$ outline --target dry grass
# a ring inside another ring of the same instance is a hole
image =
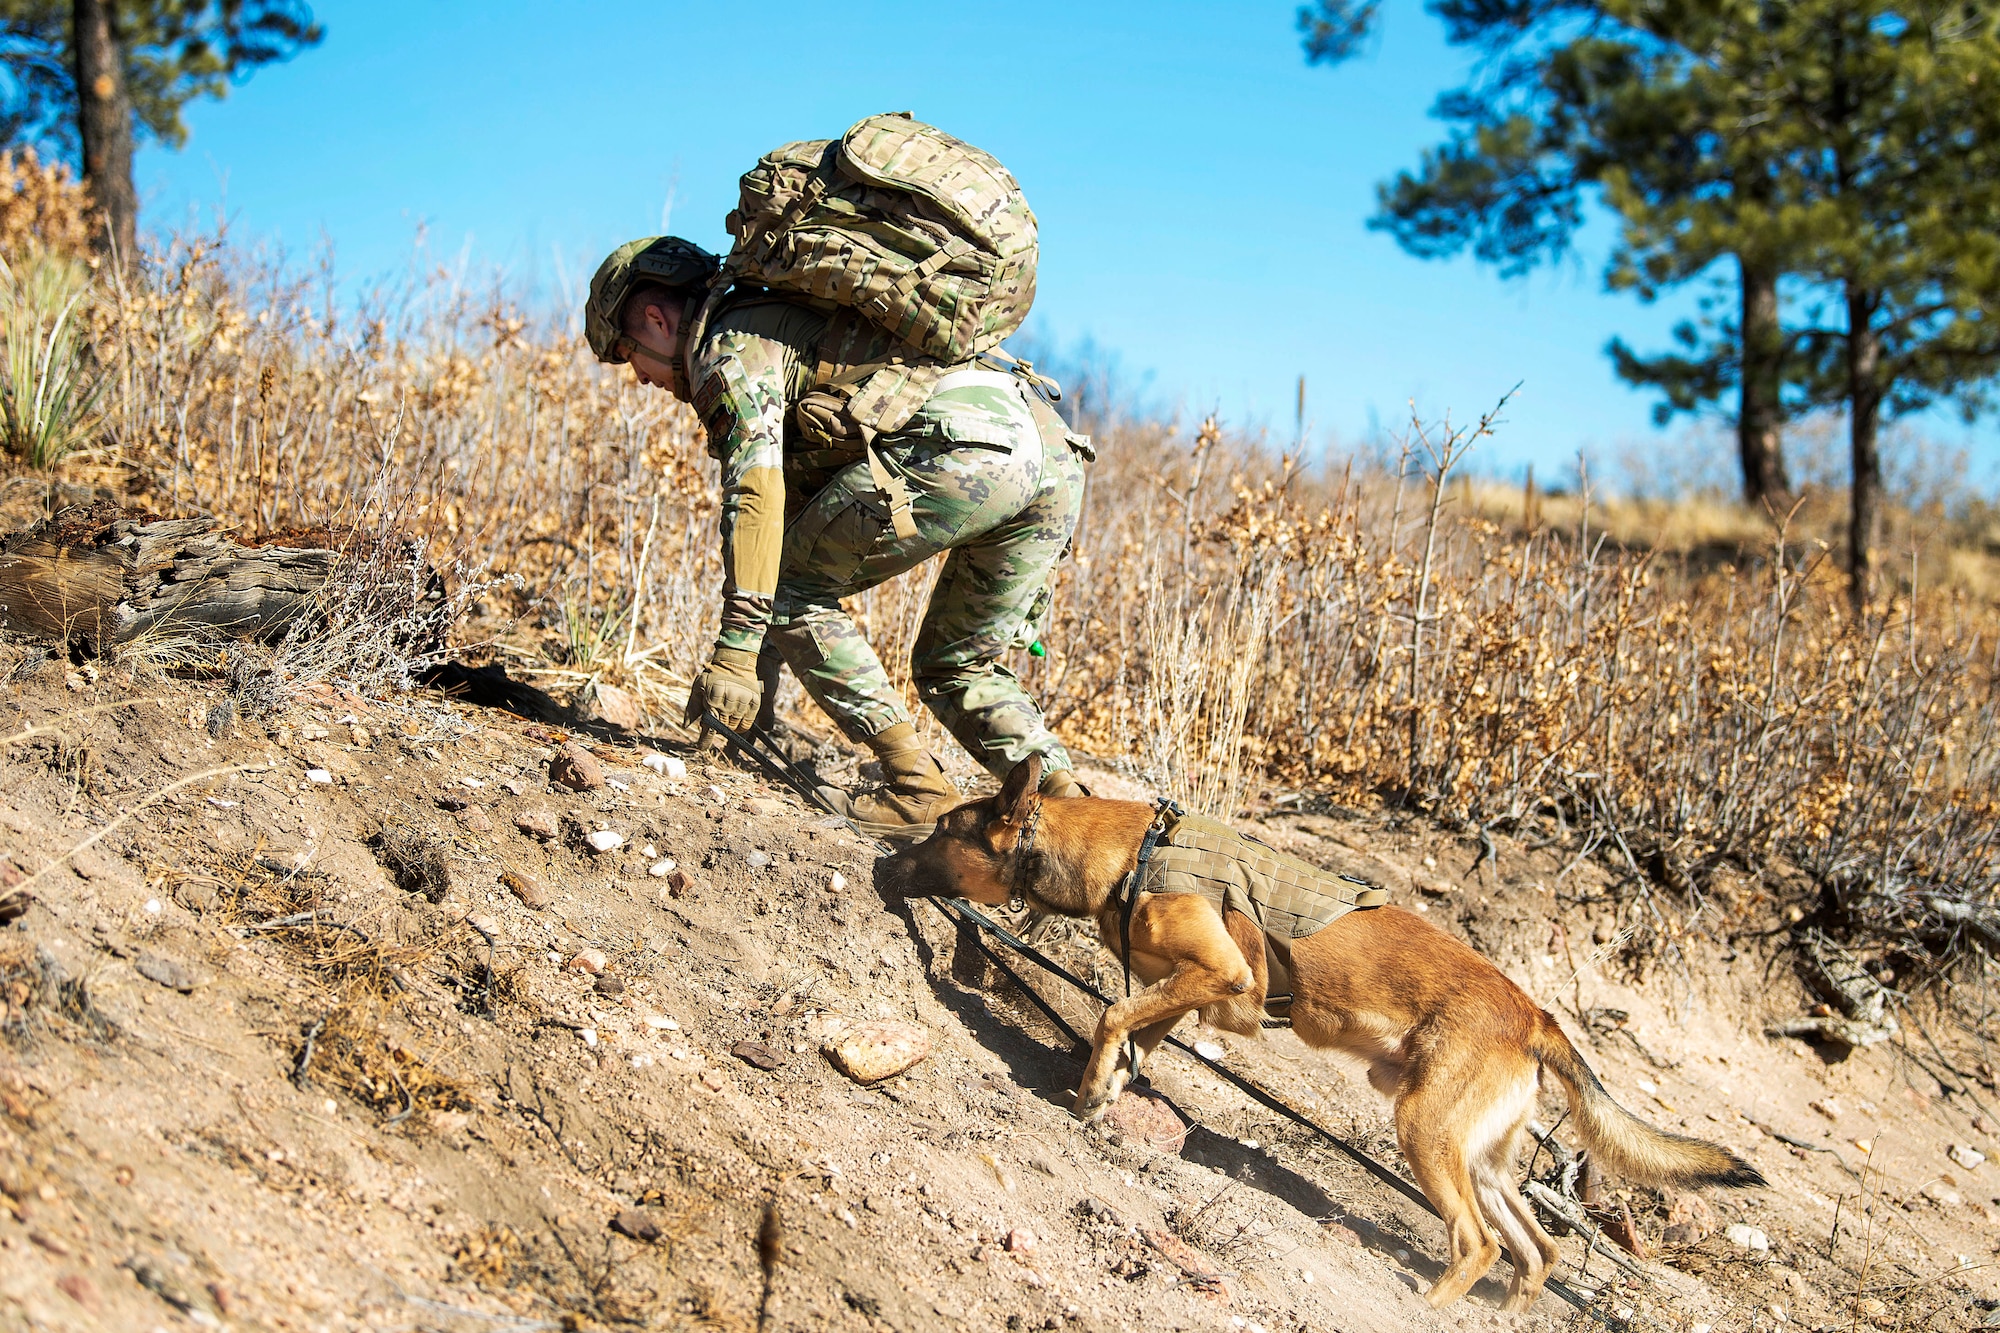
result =
[[[1102,451],[1074,558],[1061,569],[1045,658],[1013,662],[1064,736],[1201,807],[1230,813],[1256,801],[1394,803],[1469,831],[1509,830],[1605,858],[1622,874],[1636,949],[1657,952],[1716,920],[1709,873],[1731,863],[1785,892],[1817,886],[1798,906],[1825,927],[1946,964],[1969,947],[1964,913],[1990,914],[2000,836],[1994,665],[2000,622],[1985,592],[1989,514],[1944,519],[1935,499],[1899,514],[1884,540],[1884,567],[1903,572],[1861,618],[1850,613],[1827,549],[1839,500],[1819,486],[1792,516],[1755,515],[1710,501],[1675,504],[1547,495],[1462,480],[1478,432],[1417,424],[1400,458],[1298,464],[1209,424],[1192,439],[1158,420],[1092,422]],[[104,291],[90,318],[109,377],[101,442],[75,475],[125,478],[158,510],[206,509],[256,531],[370,518],[520,586],[480,590],[508,669],[559,691],[621,683],[664,717],[713,636],[717,583],[715,469],[686,410],[591,362],[574,337],[442,272],[343,309],[330,303],[324,275],[297,278],[212,240],[176,241],[129,284]],[[935,570],[926,568],[854,600],[856,614],[900,681]]]

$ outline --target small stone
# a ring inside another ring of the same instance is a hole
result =
[[[730,1049],[731,1054],[759,1069],[768,1071],[778,1068],[782,1063],[781,1058],[767,1047],[757,1042],[746,1040],[735,1043]]]
[[[1962,1196],[1957,1191],[1950,1188],[1940,1181],[1933,1180],[1925,1184],[1920,1191],[1923,1197],[1946,1208],[1955,1208],[1961,1205],[1963,1201]]]
[[[1948,1151],[1949,1158],[1963,1169],[1970,1170],[1977,1169],[1986,1159],[1986,1154],[1966,1144],[1953,1144]]]
[[[743,802],[743,808],[750,814],[766,818],[782,817],[786,812],[786,808],[782,802],[764,797],[750,797]]]
[[[1210,1041],[1196,1041],[1193,1048],[1197,1054],[1208,1060],[1217,1061],[1221,1060],[1226,1054],[1225,1048],[1218,1043]]]
[[[497,919],[485,913],[471,912],[466,916],[466,922],[490,944],[497,942],[501,930]]]
[[[93,1281],[86,1275],[79,1273],[71,1273],[58,1278],[56,1287],[90,1314],[99,1314],[102,1310],[102,1299]]]
[[[1889,1314],[1889,1306],[1884,1302],[1874,1297],[1864,1297],[1856,1302],[1855,1309],[1858,1314],[1871,1319],[1879,1319]]]
[[[547,906],[550,900],[549,892],[535,877],[520,871],[510,869],[500,873],[499,882],[517,897],[523,905],[531,909],[539,910]]]
[[[691,880],[684,870],[674,869],[668,873],[666,877],[669,895],[675,898],[683,897],[690,889]]]
[[[640,760],[641,766],[657,774],[664,774],[667,767],[668,757],[655,751],[643,751]]]
[[[583,716],[588,720],[597,721],[627,731],[638,731],[644,727],[644,713],[636,697],[626,690],[599,682],[585,707]]]
[[[1079,1209],[1085,1216],[1110,1225],[1118,1225],[1119,1221],[1117,1214],[1111,1206],[1092,1196],[1087,1196],[1079,1203]]]
[[[588,1049],[595,1049],[599,1043],[599,1035],[595,1029],[586,1027],[578,1030],[578,1034]]]
[[[677,868],[677,863],[669,858],[654,862],[648,869],[648,875],[657,878],[665,878],[674,872]]]
[[[766,853],[760,850],[752,850],[745,855],[745,863],[752,869],[765,869],[771,866],[772,858]]]
[[[718,786],[711,784],[704,789],[710,801],[719,805],[725,805],[728,799],[727,794]]]
[[[848,886],[848,882],[843,873],[838,870],[834,870],[829,877],[827,888],[829,892],[842,893]]]
[[[1733,1223],[1725,1229],[1725,1237],[1738,1248],[1759,1252],[1769,1252],[1769,1240],[1765,1233],[1759,1229],[1743,1223]]]
[[[559,834],[559,826],[555,816],[546,810],[537,809],[524,811],[515,815],[513,821],[515,827],[524,834],[545,842],[554,840]]]
[[[628,1209],[618,1213],[610,1222],[611,1230],[639,1242],[651,1244],[660,1240],[664,1234],[660,1226],[642,1211],[635,1209]]]
[[[641,761],[645,766],[667,779],[675,781],[686,780],[688,772],[685,762],[677,756],[650,753]]]
[[[625,983],[615,975],[607,973],[597,976],[594,985],[594,989],[598,994],[606,996],[615,996],[623,994],[626,989]]]
[[[1188,1127],[1159,1094],[1146,1089],[1128,1089],[1106,1110],[1103,1123],[1109,1128],[1143,1141],[1159,1151],[1178,1154],[1187,1139]]]
[[[600,854],[616,850],[624,845],[626,840],[623,834],[610,830],[598,830],[587,835],[585,841],[594,851]]]
[[[1004,1246],[1008,1253],[1025,1258],[1033,1255],[1038,1247],[1037,1238],[1032,1231],[1021,1228],[1013,1228],[1005,1236]]]
[[[1833,1096],[1822,1099],[1809,1102],[1809,1108],[1832,1121],[1837,1121],[1843,1113],[1843,1107]]]
[[[711,1091],[720,1092],[727,1086],[727,1080],[719,1073],[713,1070],[704,1072],[701,1076],[700,1082]]]
[[[594,976],[601,975],[608,964],[607,956],[600,950],[593,948],[584,948],[574,955],[567,965],[568,970],[583,972]]]
[[[574,742],[568,742],[562,746],[550,763],[550,782],[577,791],[600,789],[604,784],[602,771],[595,758],[582,746]]]
[[[192,992],[198,983],[193,973],[176,961],[156,955],[148,954],[140,958],[135,965],[141,975],[163,986],[184,994]]]
[[[307,781],[314,785],[332,785],[334,778],[330,771],[323,768],[313,768],[307,770],[305,776]]]
[[[468,802],[463,798],[454,794],[447,793],[436,798],[436,803],[439,808],[452,813],[462,812],[468,808]]]
[[[660,854],[656,846],[651,843],[647,843],[641,849],[641,856],[647,860],[652,861],[658,859]]]
[[[890,1020],[859,1024],[841,1033],[828,1047],[828,1055],[840,1070],[859,1083],[870,1084],[899,1075],[923,1060],[930,1052],[929,1032],[917,1025]]]
[[[678,1030],[679,1026],[675,1019],[661,1015],[649,1015],[644,1020],[647,1026],[656,1031],[671,1031]]]
[[[472,833],[485,833],[493,831],[493,824],[489,816],[482,810],[475,808],[469,808],[458,814],[457,821],[462,828]]]

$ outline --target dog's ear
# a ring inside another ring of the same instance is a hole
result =
[[[1038,792],[1043,772],[1043,758],[1038,754],[1031,754],[1011,771],[1003,784],[998,803],[1003,818],[1006,822],[1018,825],[1025,821],[1029,812],[1029,803]]]

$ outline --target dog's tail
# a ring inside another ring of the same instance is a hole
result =
[[[1609,1172],[1642,1185],[1686,1188],[1701,1185],[1740,1187],[1762,1186],[1767,1182],[1750,1163],[1719,1145],[1698,1138],[1663,1131],[1639,1119],[1613,1099],[1552,1017],[1542,1012],[1528,1048],[1543,1069],[1554,1075],[1566,1089],[1578,1134],[1597,1159]]]

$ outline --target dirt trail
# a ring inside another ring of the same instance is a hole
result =
[[[1065,1109],[1078,1063],[930,908],[886,910],[871,891],[870,849],[787,793],[663,743],[685,778],[643,766],[641,745],[584,737],[605,782],[591,791],[550,786],[550,765],[571,734],[439,701],[392,712],[328,693],[251,723],[208,687],[87,671],[0,643],[0,736],[47,726],[0,749],[0,882],[28,880],[35,904],[0,940],[0,1327],[59,1329],[754,1328],[766,1291],[755,1239],[766,1199],[784,1225],[767,1307],[770,1329],[1403,1329],[1557,1325],[1572,1313],[1550,1298],[1522,1322],[1495,1315],[1496,1281],[1441,1315],[1421,1303],[1444,1239],[1435,1222],[1188,1061],[1163,1059],[1158,1088],[1200,1120],[1177,1155],[1074,1122]],[[1755,1159],[1774,1188],[1696,1201],[1628,1195],[1644,1236],[1675,1236],[1637,1281],[1607,1284],[1604,1260],[1564,1273],[1638,1328],[1728,1328],[1850,1325],[1863,1288],[1888,1327],[1977,1327],[2000,1294],[1991,1265],[2000,1174],[1951,1162],[1948,1147],[2000,1147],[1886,1050],[1830,1064],[1801,1044],[1757,1037],[1766,1013],[1798,1013],[1801,993],[1764,955],[1690,939],[1690,966],[1628,985],[1588,864],[1555,884],[1563,861],[1501,841],[1499,860],[1470,871],[1477,843],[1369,813],[1269,818],[1265,835],[1312,856],[1359,864],[1487,952],[1563,1017],[1617,1097],[1651,1120],[1719,1140]],[[1282,1034],[1227,1044],[1232,1065],[1394,1161],[1385,1115],[1366,1086]],[[857,1087],[820,1054],[830,1033],[874,1017],[922,1024],[934,1049],[911,1073],[874,1088]],[[1100,966],[1089,941],[1063,929],[1052,940],[1072,963]],[[1758,1228],[1768,1250],[1731,1242],[1730,1223]],[[568,965],[594,949],[601,977]],[[1049,991],[1081,1023],[1089,1009]]]

